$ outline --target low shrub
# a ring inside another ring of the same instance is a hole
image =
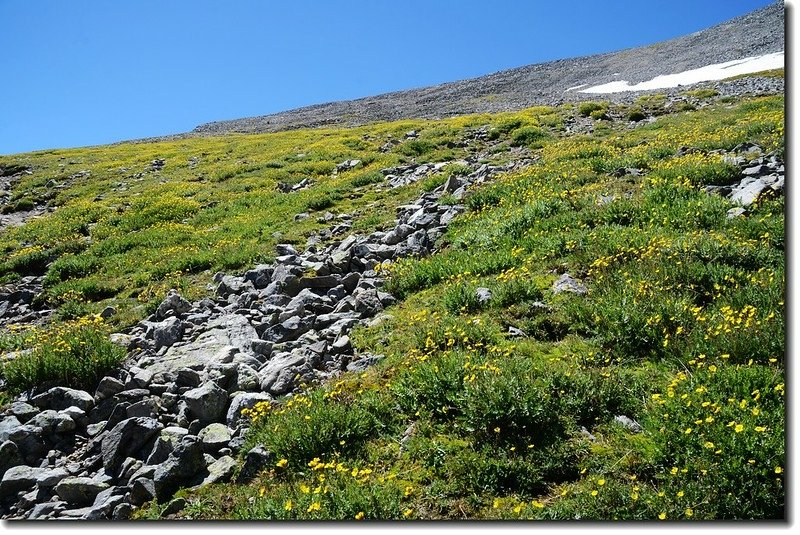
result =
[[[647,116],[642,109],[638,107],[634,107],[629,110],[626,116],[628,121],[637,122],[644,120]]]
[[[94,319],[85,318],[72,322],[65,323],[36,333],[33,346],[30,352],[21,355],[3,365],[0,371],[5,379],[8,391],[15,394],[33,390],[40,391],[55,386],[65,386],[92,391],[101,377],[121,363],[126,354],[124,349],[111,343],[108,338],[109,330],[99,317]]]
[[[594,112],[603,111],[604,114],[607,109],[607,104],[605,103],[590,101],[580,103],[578,107],[578,112],[580,116],[586,117],[590,116]]]
[[[421,156],[432,151],[436,148],[433,143],[425,140],[416,139],[412,139],[398,145],[395,151],[400,154],[410,157],[416,157]]]
[[[355,188],[380,183],[384,181],[384,175],[378,170],[373,170],[375,171],[364,172],[354,177],[350,180],[350,184]]]
[[[540,142],[549,137],[548,133],[542,129],[534,126],[530,126],[528,127],[520,128],[513,133],[511,142],[512,146],[531,146]]]

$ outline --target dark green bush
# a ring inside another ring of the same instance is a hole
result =
[[[594,112],[607,110],[607,103],[589,101],[580,103],[578,107],[578,112],[580,116],[587,117]]]

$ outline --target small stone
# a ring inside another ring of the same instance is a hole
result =
[[[492,299],[493,295],[491,291],[487,288],[481,287],[476,289],[475,294],[479,304],[483,305],[487,303]]]
[[[643,427],[639,423],[632,419],[624,415],[616,415],[613,420],[618,424],[635,433],[640,433],[643,431]]]
[[[565,292],[574,293],[578,295],[585,295],[588,291],[587,287],[572,277],[568,273],[564,273],[557,279],[553,285],[552,290],[554,294]]]
[[[730,209],[729,209],[726,214],[727,218],[731,219],[743,216],[748,212],[743,208],[741,207],[735,207]]]

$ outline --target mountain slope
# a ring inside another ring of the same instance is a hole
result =
[[[193,133],[256,132],[270,132],[284,129],[328,125],[351,125],[411,118],[438,118],[464,114],[516,110],[539,104],[549,105],[564,100],[585,100],[587,96],[565,91],[576,86],[585,85],[594,86],[621,79],[634,83],[642,82],[663,74],[676,73],[705,66],[784,50],[784,9],[781,1],[764,8],[696,33],[644,47],[585,57],[566,59],[508,70],[473,79],[447,83],[431,87],[391,93],[354,100],[321,104],[264,116],[214,122],[198,126]],[[630,95],[603,96],[615,100],[630,100]]]

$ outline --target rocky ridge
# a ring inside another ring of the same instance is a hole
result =
[[[320,104],[268,115],[208,123],[198,126],[189,135],[217,135],[228,132],[272,132],[288,129],[337,125],[348,126],[412,118],[438,118],[475,113],[492,113],[518,110],[537,105],[556,105],[566,101],[575,102],[595,98],[629,104],[644,93],[664,93],[674,98],[689,86],[672,89],[593,95],[574,91],[575,87],[600,85],[617,80],[626,80],[635,84],[669,73],[677,73],[706,66],[784,50],[784,7],[782,2],[776,2],[763,8],[692,34],[646,46],[602,54],[560,60],[520,67],[475,78],[428,87],[395,92],[353,100]],[[770,86],[783,92],[783,81],[766,78],[753,83],[736,80],[696,84],[691,88],[715,88],[722,93],[737,92],[752,84],[748,91],[757,94],[760,86]]]

